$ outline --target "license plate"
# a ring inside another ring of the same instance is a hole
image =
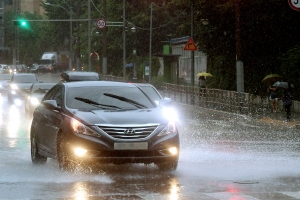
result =
[[[146,142],[138,142],[134,143],[114,143],[114,149],[117,150],[144,150],[148,149],[148,143]]]

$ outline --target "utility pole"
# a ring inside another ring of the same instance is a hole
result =
[[[90,3],[91,3],[90,1],[92,0],[88,0],[88,68],[90,72],[91,70],[91,56],[90,58],[91,50],[91,27],[90,20],[91,8]]]
[[[194,59],[194,51],[191,51],[191,84],[192,88],[194,87],[195,83],[195,69],[194,64],[195,66]],[[193,34],[194,36],[193,32],[194,20],[194,8],[193,1],[195,0],[190,0],[191,14],[191,37],[193,40]],[[194,105],[195,101],[195,99],[194,95],[192,95],[191,100],[191,104]],[[177,73],[179,73],[178,71]]]
[[[152,11],[153,7],[152,4],[153,4],[151,0],[150,6],[151,4],[150,9],[150,35],[149,50],[149,83],[151,83],[151,78],[152,62]]]
[[[125,81],[126,77],[126,35],[125,31],[126,27],[125,12],[125,1],[127,0],[123,0],[123,78]]]
[[[103,75],[106,75],[107,73],[107,29],[106,27],[103,31],[103,35],[102,42],[103,46],[102,55],[102,71]],[[102,17],[106,18],[107,14],[106,4],[106,0],[103,0],[103,14],[104,16]]]
[[[235,4],[236,20],[236,58],[236,70],[237,88],[237,92],[244,92],[244,74],[243,63],[241,60],[241,46],[240,27],[240,8],[239,6],[240,0],[235,0]]]

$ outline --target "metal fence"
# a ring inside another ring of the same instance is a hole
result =
[[[235,112],[247,114],[262,113],[267,113],[271,112],[271,108],[270,103],[268,97],[263,97],[247,93],[243,93],[232,91],[216,89],[212,89],[195,87],[189,86],[164,83],[163,88],[163,96],[171,98],[173,101],[190,105],[194,105],[199,106],[211,108],[218,110],[222,110],[231,112]],[[293,100],[292,111],[296,112],[300,112],[300,102]],[[282,101],[279,101],[279,107],[282,108]]]
[[[211,108],[218,110],[221,110],[246,114],[267,113],[271,113],[271,106],[268,97],[264,97],[255,95],[248,93],[243,93],[232,91],[218,89],[202,88],[184,85],[180,85],[167,83],[163,83],[161,89],[164,97],[169,97],[173,101],[185,104]],[[122,77],[113,76],[109,75],[101,75],[101,80],[113,81],[126,82]],[[293,104],[291,108],[293,112],[300,113],[300,101],[293,101]],[[279,101],[279,107],[282,108],[282,101]]]
[[[110,75],[100,75],[101,77],[100,78],[101,80],[110,81],[127,82],[125,81],[127,80],[123,79],[123,77],[119,77]]]

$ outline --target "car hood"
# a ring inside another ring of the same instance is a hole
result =
[[[115,111],[93,110],[85,110],[87,111],[76,110],[73,114],[87,125],[104,124],[153,124],[151,123],[160,124],[166,124],[170,121],[164,116],[163,111],[161,108],[155,108],[151,109],[143,109],[131,110]]]
[[[31,95],[31,98],[35,97],[36,98],[41,101],[42,99],[45,95],[45,93],[35,93]]]
[[[17,85],[19,89],[28,90],[29,90],[31,86],[33,83],[12,83],[16,85]]]

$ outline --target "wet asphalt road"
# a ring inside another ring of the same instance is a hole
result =
[[[30,150],[29,131],[31,119],[24,116],[24,107],[7,104],[6,94],[1,94],[0,139],[0,199],[106,199],[155,199],[185,200],[202,199],[206,200],[223,199],[243,199],[247,200],[262,199],[300,199],[300,147],[300,131],[289,126],[269,123],[246,116],[227,113],[201,108],[178,104],[174,104],[179,116],[178,126],[181,136],[181,149],[178,169],[174,172],[162,172],[154,165],[129,164],[125,165],[108,165],[93,167],[78,168],[73,172],[61,172],[56,161],[49,159],[45,166],[33,166],[30,157]],[[57,81],[56,77],[48,79]]]

